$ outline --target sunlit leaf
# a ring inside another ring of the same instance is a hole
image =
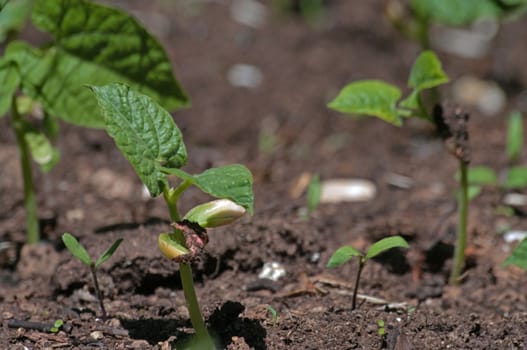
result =
[[[332,268],[340,266],[356,256],[360,257],[365,256],[359,251],[351,246],[343,246],[336,250],[330,258],[329,262],[327,264],[326,268]]]
[[[369,247],[366,254],[366,259],[370,259],[390,249],[395,248],[408,248],[409,246],[405,239],[400,236],[391,236],[393,237],[388,237],[376,242]]]
[[[397,87],[381,81],[373,80],[356,81],[348,85],[343,88],[335,99],[328,104],[328,107],[337,111],[345,113],[373,116],[377,117],[398,126],[403,125],[397,110],[396,105],[401,95],[400,91]]]
[[[74,257],[75,257],[85,264],[89,266],[92,264],[91,258],[86,250],[78,241],[75,237],[68,233],[64,233],[62,236],[62,240],[66,247]]]
[[[153,197],[162,193],[163,186],[167,185],[166,174],[161,171],[162,167],[173,168],[178,168],[184,165],[188,159],[181,132],[174,122],[170,114],[147,96],[136,92],[126,85],[117,83],[104,86],[91,87],[104,114],[107,132],[114,140],[117,146],[130,162]]]
[[[527,238],[524,238],[512,252],[510,256],[504,261],[503,265],[506,266],[511,265],[515,265],[524,269],[527,269]]]

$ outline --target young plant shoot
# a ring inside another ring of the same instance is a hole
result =
[[[424,93],[428,90],[432,89],[430,105],[437,106],[437,94],[433,93],[435,88],[448,82],[448,77],[444,72],[437,56],[432,51],[425,51],[418,56],[411,69],[408,84],[412,91],[405,99],[400,100],[402,93],[398,87],[378,80],[367,80],[354,82],[344,87],[335,99],[328,104],[329,108],[348,114],[359,114],[377,117],[396,126],[402,126],[404,118],[414,117],[423,119],[434,123],[438,131],[444,139],[446,148],[458,159],[460,171],[460,194],[458,198],[458,228],[455,259],[450,279],[451,284],[457,284],[459,280],[459,275],[464,265],[464,248],[466,244],[466,228],[468,212],[468,190],[467,171],[469,158],[468,145],[468,134],[466,130],[467,115],[456,110],[453,116],[444,116],[441,109],[436,109],[433,113],[424,101]],[[448,119],[453,119],[454,125],[448,126]]]
[[[388,250],[394,248],[409,248],[408,243],[401,236],[395,236],[382,239],[371,245],[365,254],[352,246],[345,246],[341,247],[334,252],[327,264],[327,268],[332,268],[340,266],[351,260],[354,257],[359,257],[359,265],[356,277],[352,300],[352,306],[351,310],[355,310],[356,306],[358,288],[362,271],[367,261]]]
[[[26,214],[27,243],[37,243],[40,239],[36,200],[31,165],[31,158],[38,164],[43,172],[49,172],[59,160],[59,151],[53,144],[58,134],[58,119],[83,127],[104,128],[103,116],[98,112],[96,98],[83,86],[87,84],[102,85],[117,81],[122,81],[150,95],[167,109],[173,110],[188,105],[188,99],[174,77],[169,59],[159,42],[146,31],[134,18],[119,10],[82,0],[72,1],[66,0],[7,1],[1,6],[0,19],[0,40],[10,39],[0,60],[0,118],[10,113],[12,126],[15,134],[20,156],[24,188],[24,203]],[[13,40],[15,32],[20,30],[29,14],[34,27],[52,36],[52,41],[39,48],[35,48],[25,41]]]
[[[247,211],[252,215],[253,207],[252,175],[246,167],[238,164],[209,169],[198,175],[192,175],[180,169],[187,161],[187,154],[182,135],[169,113],[147,96],[136,92],[126,84],[117,83],[103,86],[90,86],[103,113],[107,132],[114,140],[117,146],[134,168],[136,172],[153,197],[162,194],[168,208],[174,231],[167,233],[161,233],[158,238],[159,249],[163,255],[179,264],[180,277],[192,324],[195,330],[198,342],[207,344],[204,349],[214,349],[214,345],[205,326],[194,288],[191,264],[199,259],[208,241],[207,228],[229,224],[242,216]],[[191,186],[195,186],[218,200],[198,205],[181,217],[178,206],[182,194]],[[173,188],[168,181],[168,175],[174,175],[180,180]]]
[[[107,319],[107,314],[104,305],[102,292],[99,287],[97,276],[97,268],[109,259],[114,253],[121,243],[123,239],[117,239],[108,249],[104,251],[96,261],[93,261],[90,257],[87,251],[74,236],[68,233],[64,233],[62,236],[62,240],[66,247],[74,257],[89,267],[93,278],[94,285],[101,310],[103,319]]]

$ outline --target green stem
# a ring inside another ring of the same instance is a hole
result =
[[[196,332],[199,344],[206,347],[206,349],[216,349],[206,327],[201,313],[194,286],[192,272],[190,264],[180,263],[179,266],[180,276],[185,297],[192,325]],[[175,189],[165,189],[163,193],[165,200],[170,212],[171,221],[179,221],[180,217],[177,205],[178,200],[183,191],[191,185],[189,181],[185,181]],[[183,234],[180,230],[175,229],[174,231],[178,243],[185,246],[185,238]]]
[[[465,263],[465,252],[467,237],[468,198],[468,165],[464,160],[460,159],[459,161],[460,167],[460,192],[458,200],[458,223],[457,240],[455,248],[453,268],[452,269],[449,283],[455,285],[459,284],[459,279]]]
[[[11,107],[11,111],[13,123],[13,127],[16,135],[16,139],[20,154],[20,159],[24,188],[24,203],[26,214],[26,220],[27,242],[30,244],[34,244],[38,243],[40,239],[35,192],[33,183],[31,165],[30,160],[29,147],[25,139],[26,128],[17,108],[16,101],[16,97],[13,97]]]

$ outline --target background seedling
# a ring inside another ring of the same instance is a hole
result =
[[[272,307],[273,306],[267,305],[267,307],[266,307],[268,311],[271,315],[273,327],[274,327],[278,324],[279,318],[277,310]]]
[[[50,328],[50,332],[54,333],[58,333],[58,332],[60,329],[64,324],[63,320],[59,319],[54,322],[53,327]]]
[[[327,268],[332,268],[340,266],[352,259],[354,257],[359,257],[359,265],[356,278],[352,301],[352,310],[355,310],[359,283],[361,274],[366,262],[378,255],[390,249],[399,247],[400,248],[408,248],[408,243],[401,236],[395,236],[382,239],[376,242],[369,247],[366,253],[364,253],[351,246],[345,246],[341,247],[334,252],[327,264]]]
[[[510,256],[504,261],[503,265],[506,266],[510,265],[514,265],[527,270],[527,238],[524,238],[512,252]]]
[[[321,192],[321,187],[320,176],[316,173],[311,179],[308,186],[307,193],[308,215],[312,215],[311,214],[318,206],[320,202]]]
[[[404,36],[419,43],[422,49],[426,49],[430,48],[430,42],[429,35],[431,24],[435,23],[455,27],[467,26],[483,19],[500,20],[509,17],[518,16],[526,11],[527,3],[521,0],[517,1],[473,0],[411,0],[407,1],[395,0],[391,0],[386,3],[385,14],[395,28],[401,32]],[[408,4],[410,11],[405,11],[406,4]]]
[[[59,150],[52,145],[58,135],[59,119],[72,124],[94,128],[101,128],[105,125],[102,115],[97,112],[96,101],[84,84],[105,84],[116,81],[122,81],[149,94],[166,108],[173,110],[188,105],[188,99],[174,78],[169,59],[160,44],[133,18],[122,11],[83,0],[74,1],[62,0],[16,0],[0,2],[0,39],[9,41],[0,62],[0,118],[10,112],[11,120],[20,154],[20,159],[23,177],[27,238],[28,243],[36,243],[40,240],[38,222],[37,209],[31,164],[31,158],[38,164],[44,173],[50,171],[59,160]],[[54,39],[40,48],[32,47],[28,42],[15,40],[16,32],[21,29],[29,15],[34,26],[50,35]],[[31,118],[32,114],[43,116]],[[32,112],[41,109],[41,114]]]
[[[208,242],[206,228],[229,224],[243,215],[246,210],[252,215],[253,209],[252,175],[246,167],[238,164],[209,169],[198,175],[191,175],[180,169],[187,161],[187,154],[182,135],[169,113],[147,96],[137,92],[125,84],[116,83],[103,86],[92,86],[91,89],[95,95],[103,112],[107,131],[123,154],[127,158],[150,193],[154,197],[162,194],[168,208],[174,229],[172,233],[161,233],[158,238],[159,247],[163,255],[179,264],[179,272],[192,324],[195,330],[198,340],[207,344],[204,348],[213,349],[214,345],[204,324],[193,283],[191,264],[200,258],[204,248]],[[207,194],[221,199],[199,205],[189,211],[184,217],[179,216],[178,203],[181,195],[191,186],[195,186]],[[168,175],[174,175],[180,180],[174,188],[169,184]]]
[[[62,236],[62,240],[70,253],[80,261],[89,267],[93,278],[95,288],[99,302],[103,318],[106,319],[107,315],[104,305],[102,292],[99,287],[97,276],[97,268],[109,259],[114,253],[121,243],[123,239],[118,239],[107,249],[102,253],[96,261],[93,261],[86,250],[75,237],[68,233],[64,233]]]
[[[427,90],[433,89],[449,81],[448,77],[442,69],[441,63],[435,54],[430,51],[425,51],[418,56],[411,69],[407,85],[413,90],[407,97],[400,101],[401,93],[399,87],[376,80],[370,80],[360,81],[349,84],[343,88],[335,99],[329,103],[328,107],[338,111],[350,114],[360,114],[374,116],[397,126],[402,126],[404,118],[413,117],[423,119],[434,123],[445,144],[446,148],[459,162],[459,174],[460,189],[457,197],[458,203],[458,226],[453,268],[449,282],[456,285],[459,281],[460,272],[464,266],[464,249],[466,245],[469,190],[468,181],[468,164],[470,160],[468,145],[468,134],[467,129],[468,115],[458,110],[453,111],[450,116],[444,115],[443,110],[437,103],[437,94],[432,93],[431,102],[434,106],[433,112],[424,101],[423,93]]]

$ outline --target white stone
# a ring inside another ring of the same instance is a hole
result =
[[[259,2],[254,0],[234,0],[231,4],[230,10],[231,16],[235,21],[244,25],[254,28],[258,28],[262,27],[265,23],[267,10],[265,6]]]
[[[263,264],[262,270],[259,275],[259,278],[264,279],[269,279],[274,281],[278,280],[286,275],[286,271],[282,264],[278,262],[268,262]]]
[[[464,76],[455,81],[452,87],[452,92],[455,100],[462,105],[470,105],[475,107],[482,113],[486,115],[495,115],[502,111],[506,103],[506,96],[502,89],[495,82],[482,80],[471,76]]]
[[[376,187],[374,183],[368,180],[362,179],[332,179],[321,182],[321,193],[320,202],[323,203],[351,202],[368,201],[374,198],[376,194]]]
[[[263,79],[263,75],[259,68],[252,65],[246,64],[235,64],[229,69],[228,74],[228,80],[230,84],[237,87],[254,88],[258,87],[262,83]]]
[[[511,243],[517,241],[521,241],[525,238],[527,237],[527,231],[511,230],[513,231],[509,231],[504,234],[504,239],[507,243]]]

